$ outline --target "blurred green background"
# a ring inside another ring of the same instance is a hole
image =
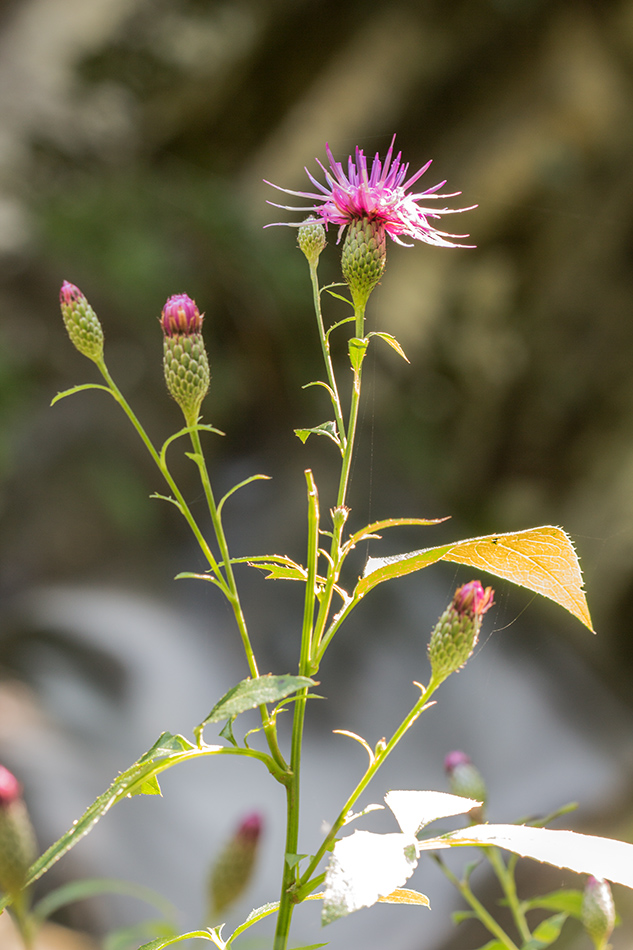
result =
[[[357,146],[383,155],[393,134],[413,170],[433,158],[424,188],[444,179],[478,210],[448,221],[447,230],[470,231],[476,251],[389,245],[387,272],[370,305],[370,326],[396,334],[412,363],[409,367],[385,346],[372,356],[351,498],[359,522],[392,515],[453,516],[429,541],[551,524],[564,526],[578,546],[598,638],[556,614],[561,636],[590,664],[615,696],[631,706],[633,587],[633,4],[630,0],[224,0],[7,0],[0,10],[0,585],[6,607],[43,583],[98,582],[159,592],[183,563],[189,537],[172,509],[146,497],[161,486],[133,432],[105,395],[90,392],[48,407],[55,392],[96,378],[94,368],[71,348],[56,303],[63,278],[82,288],[105,325],[108,366],[157,443],[180,426],[179,411],[165,394],[158,315],[167,295],[188,292],[206,313],[205,334],[214,378],[204,417],[228,434],[209,447],[222,489],[258,470],[275,476],[271,488],[253,488],[263,549],[301,556],[303,541],[291,524],[303,508],[303,468],[315,467],[325,508],[335,460],[327,439],[300,444],[291,429],[324,421],[330,411],[320,390],[299,388],[320,374],[306,266],[290,229],[262,230],[267,222],[294,219],[264,202],[282,200],[261,179],[301,191],[328,141],[340,161]],[[531,618],[554,618],[550,606],[503,592],[507,623],[528,606]],[[231,525],[241,554],[252,515],[246,501]],[[325,279],[339,279],[334,229],[322,264]],[[192,466],[173,463],[190,497],[199,497]],[[14,664],[9,637],[4,672]],[[268,644],[271,663],[284,648]]]

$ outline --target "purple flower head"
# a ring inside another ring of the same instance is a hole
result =
[[[186,294],[178,294],[170,297],[164,306],[161,317],[161,325],[165,336],[189,335],[201,332],[203,317],[200,313],[195,302]]]
[[[315,204],[297,208],[268,203],[286,210],[306,211],[320,218],[326,228],[331,223],[339,226],[339,241],[346,226],[356,220],[365,219],[380,224],[394,241],[405,246],[413,246],[400,239],[401,235],[430,244],[445,247],[468,247],[450,241],[469,236],[450,234],[439,230],[430,222],[442,215],[470,210],[476,206],[458,209],[427,207],[418,203],[453,197],[462,193],[437,194],[444,185],[444,181],[421,192],[407,193],[410,188],[429,168],[431,160],[407,179],[409,163],[401,164],[401,151],[393,157],[395,134],[383,162],[376,153],[370,171],[364,151],[356,147],[355,160],[350,155],[346,173],[341,162],[336,162],[327,143],[326,152],[330,165],[329,170],[317,159],[318,163],[325,175],[326,185],[320,184],[306,168],[307,176],[318,191],[314,193],[292,191],[266,181],[273,187],[292,195],[313,200]],[[291,226],[299,226],[303,223],[277,222]]]
[[[494,592],[492,588],[488,587],[484,589],[479,580],[475,580],[465,584],[456,590],[453,599],[453,607],[461,614],[469,613],[475,617],[481,617],[493,604],[493,600]]]
[[[5,767],[0,764],[0,808],[5,808],[21,797],[22,788],[20,784],[13,774]]]

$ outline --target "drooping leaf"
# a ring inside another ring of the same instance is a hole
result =
[[[544,526],[523,531],[479,537],[387,558],[370,558],[355,593],[356,599],[378,584],[391,578],[403,576],[426,567],[440,559],[467,565],[510,581],[549,598],[561,605],[592,630],[591,620],[582,586],[582,578],[576,553],[569,538],[563,530],[554,526]]]
[[[228,691],[213,708],[201,725],[224,720],[264,704],[278,701],[305,687],[318,685],[314,680],[304,676],[278,675],[269,674],[252,679],[247,678]]]
[[[397,339],[392,335],[388,333],[380,331],[373,331],[368,334],[368,338],[373,336],[378,337],[383,340],[397,352],[406,362],[410,362]]]
[[[388,792],[385,796],[385,802],[395,816],[402,831],[405,835],[414,836],[424,826],[437,819],[463,814],[483,803],[460,796],[448,793],[432,791],[397,790]]]
[[[30,868],[25,885],[28,886],[44,874],[47,870],[89,832],[99,819],[115,804],[124,798],[132,795],[149,782],[152,776],[161,772],[184,759],[221,750],[220,746],[215,747],[207,746],[203,754],[198,750],[183,736],[163,733],[152,747],[135,763],[116,778],[109,788],[92,803],[73,827],[49,848]],[[0,911],[7,905],[10,899],[6,896],[0,900]]]
[[[58,887],[44,896],[33,908],[32,913],[33,923],[39,926],[42,922],[63,907],[71,903],[107,893],[123,895],[148,903],[163,913],[165,917],[176,919],[177,911],[173,904],[161,895],[150,889],[134,882],[107,878],[95,878],[72,881]]]
[[[633,889],[633,844],[617,840],[568,831],[521,825],[502,825],[476,825],[449,833],[440,837],[419,842],[420,849],[430,850],[469,845],[493,845],[532,859],[627,886]]]
[[[430,902],[427,896],[420,892],[409,889],[404,889],[398,888],[388,895],[379,897],[378,901],[384,903],[413,905],[422,906],[430,908]]]
[[[418,862],[415,839],[400,833],[390,834],[377,834],[366,831],[356,831],[352,834],[336,842],[326,873],[323,897],[322,924],[326,924],[366,906],[371,906],[381,897],[385,897],[401,887],[413,872]]]

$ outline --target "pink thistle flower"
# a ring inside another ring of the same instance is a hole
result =
[[[484,589],[479,580],[474,580],[463,585],[455,591],[453,602],[453,607],[461,614],[469,613],[476,617],[481,617],[493,604],[494,591],[489,587]]]
[[[161,325],[166,336],[189,335],[196,333],[200,333],[203,319],[194,300],[186,294],[178,294],[170,297],[164,306],[161,316]]]
[[[322,184],[305,168],[308,177],[318,191],[314,193],[293,191],[266,181],[271,186],[292,195],[313,200],[316,204],[297,208],[267,202],[273,206],[288,210],[306,211],[319,217],[326,227],[331,223],[339,226],[338,243],[346,226],[354,221],[366,219],[383,226],[385,231],[395,242],[405,246],[413,246],[400,239],[401,235],[433,245],[445,247],[472,247],[453,243],[451,239],[460,239],[469,236],[446,233],[434,227],[430,219],[439,219],[442,215],[471,210],[477,205],[457,209],[426,207],[417,202],[454,197],[462,193],[437,194],[446,182],[441,182],[422,192],[407,193],[410,188],[430,167],[431,160],[407,179],[409,163],[401,164],[401,151],[393,158],[395,134],[383,162],[376,153],[370,172],[364,151],[356,147],[354,162],[350,155],[346,174],[341,163],[335,160],[327,143],[325,148],[330,165],[329,171],[317,158],[318,163],[325,175],[326,185]],[[300,227],[303,223],[278,222],[270,226],[283,225]]]

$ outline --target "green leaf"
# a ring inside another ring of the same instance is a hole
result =
[[[488,943],[479,949],[481,950],[507,950],[507,945],[498,940],[494,939]]]
[[[152,776],[187,758],[220,750],[222,747],[207,747],[203,753],[198,750],[184,737],[164,732],[152,747],[135,763],[117,777],[108,789],[93,802],[71,829],[56,842],[30,867],[25,884],[26,888],[41,876],[91,830],[99,819],[116,803],[142,789]],[[9,903],[10,898],[6,896],[0,901],[0,911]]]
[[[67,390],[57,393],[50,405],[52,406],[62,399],[68,396],[84,390],[95,389],[106,391],[111,395],[115,396],[111,389],[107,386],[100,384],[88,383],[90,384],[83,384],[75,386]]]
[[[368,334],[368,337],[376,336],[383,340],[397,352],[406,362],[410,362],[403,350],[400,344],[394,336],[385,332],[373,331]]]
[[[508,580],[551,599],[569,611],[592,631],[591,620],[582,586],[582,578],[577,557],[571,541],[562,529],[552,526],[544,526],[523,531],[479,537],[385,558],[370,558],[354,594],[356,601],[380,582],[417,571],[441,560],[464,564]]]
[[[153,795],[157,795],[162,796],[162,791],[159,782],[155,775],[153,775],[140,787],[137,788],[129,794],[132,796],[140,794]]]
[[[149,936],[155,939],[164,939],[177,935],[177,930],[164,921],[160,920],[146,920],[134,925],[122,927],[110,932],[103,940],[102,950],[129,950],[133,946],[138,945],[139,941]]]
[[[201,725],[224,720],[264,704],[278,701],[305,687],[319,685],[312,679],[304,676],[278,675],[270,674],[253,679],[249,678],[242,681],[226,693],[214,707]]]
[[[166,899],[152,890],[136,883],[115,879],[96,878],[73,881],[59,887],[50,892],[35,905],[32,910],[33,921],[38,925],[57,911],[62,907],[74,902],[91,898],[97,895],[108,893],[123,895],[145,902],[156,908],[168,918],[175,918],[177,914],[176,908]]]
[[[521,902],[522,909],[526,911],[534,909],[544,909],[564,912],[577,919],[581,919],[581,912],[583,897],[583,892],[576,889],[562,889],[555,892],[526,900]]]
[[[351,365],[353,370],[357,372],[359,371],[367,350],[368,342],[368,338],[364,338],[352,337],[348,342],[348,347]]]
[[[397,518],[385,519],[371,523],[353,534],[347,543],[345,547],[352,547],[368,537],[381,537],[375,533],[381,531],[387,528],[401,526],[425,526],[438,524],[448,520],[446,516],[438,519],[408,518]]]
[[[218,943],[214,937],[213,931],[193,931],[176,936],[171,936],[167,938],[159,938],[152,940],[138,948],[138,950],[162,950],[167,947],[186,940],[193,939],[204,939],[215,944],[218,947],[224,947],[224,942]]]
[[[219,734],[219,736],[225,739],[233,745],[237,747],[237,742],[234,736],[232,726],[235,718],[229,718],[226,722]]]
[[[329,421],[312,428],[303,428],[294,430],[295,434],[304,444],[311,434],[326,436],[336,443],[340,448],[340,441],[335,421]]]
[[[633,888],[633,844],[617,840],[563,830],[535,827],[524,825],[487,824],[470,826],[433,839],[427,839],[419,842],[420,850],[431,850],[462,846],[497,846],[522,856],[563,868],[567,868],[577,873],[589,875]]]
[[[472,919],[477,917],[474,911],[466,910],[459,910],[451,913],[451,918],[453,923],[457,925],[466,920]]]
[[[265,579],[281,579],[303,581],[307,581],[307,571],[299,565],[291,567],[270,562],[252,563],[250,565],[269,572]]]
[[[534,931],[531,940],[524,944],[523,950],[540,950],[551,945],[559,936],[562,928],[568,916],[566,913],[560,913],[549,918],[541,922]]]

